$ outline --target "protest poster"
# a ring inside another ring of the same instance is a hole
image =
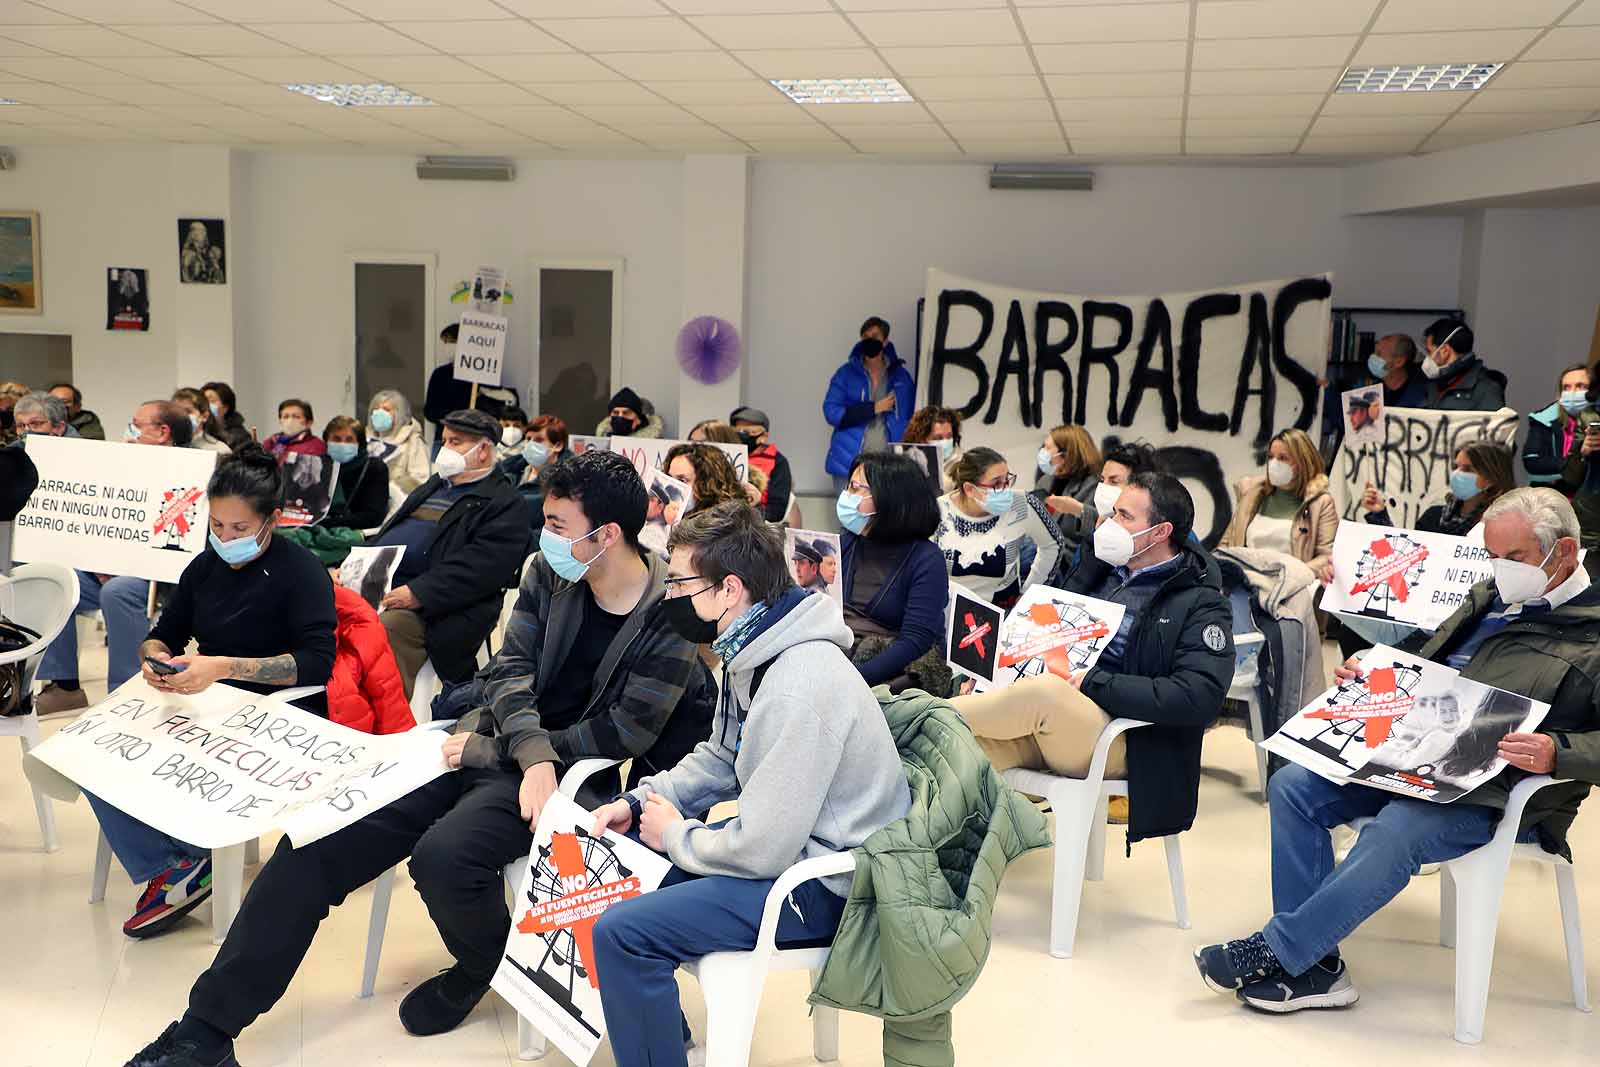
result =
[[[1508,764],[1498,756],[1498,743],[1509,732],[1532,732],[1548,713],[1549,705],[1468,679],[1448,667],[1378,644],[1361,658],[1362,678],[1334,686],[1313,700],[1262,744],[1269,751],[1334,780],[1364,785],[1440,804],[1452,802],[1499,774]]]
[[[329,457],[289,452],[282,458],[283,488],[280,506],[280,525],[287,527],[307,526],[319,523],[325,518],[331,507],[340,464]]]
[[[918,375],[918,404],[952,407],[973,424],[969,435],[1003,452],[1013,472],[1031,471],[1043,433],[1059,423],[1083,424],[1098,444],[1142,439],[1157,446],[1164,467],[1187,484],[1196,503],[1196,534],[1209,545],[1218,541],[1233,513],[1232,482],[1260,470],[1272,436],[1284,428],[1312,429],[1321,400],[1318,379],[1325,369],[1330,338],[1331,274],[1219,287],[1202,292],[1103,297],[1020,290],[928,269]]]
[[[149,294],[146,269],[137,268],[114,268],[108,268],[107,289],[107,329],[115,331],[148,331],[150,324]]]
[[[790,528],[785,530],[785,546],[789,572],[796,584],[802,588],[825,593],[843,607],[843,591],[839,576],[841,554],[839,534]]]
[[[945,648],[947,661],[952,668],[968,677],[994,685],[999,664],[1000,640],[1004,612],[993,604],[973,594],[958,583],[951,582],[948,601]]]
[[[649,469],[643,474],[647,495],[647,508],[646,521],[639,534],[639,544],[665,561],[668,557],[667,544],[671,529],[686,512],[692,508],[693,491],[686,483],[670,477],[658,469]]]
[[[1383,434],[1382,422],[1384,405],[1383,388],[1380,384],[1346,391],[1341,394],[1341,409],[1344,426],[1344,441],[1356,448],[1365,445],[1376,445],[1382,442]]]
[[[581,455],[592,449],[604,451],[609,449],[609,438],[585,435],[569,435],[568,440],[569,447],[573,455]]]
[[[33,750],[25,761],[29,777],[59,798],[73,800],[74,787],[90,792],[163,833],[208,849],[239,844],[274,829],[286,832],[297,847],[322,838],[446,773],[439,732],[423,731],[377,736],[359,732],[298,708],[277,696],[263,696],[220,682],[192,696],[157,691],[137,675]]]
[[[607,438],[609,450],[623,455],[631,461],[642,478],[647,469],[665,470],[667,465],[667,453],[679,445],[708,445],[721,451],[729,458],[740,481],[748,480],[748,448],[742,444],[728,444],[716,442],[696,442],[674,439],[656,439],[621,436]]]
[[[943,471],[940,461],[940,452],[938,444],[910,444],[898,443],[891,446],[892,451],[910,458],[918,467],[928,484],[933,495],[937,497],[945,492]]]
[[[355,591],[376,610],[393,585],[393,576],[407,549],[402,545],[384,546],[357,546],[352,548],[338,569],[340,584]]]
[[[505,295],[505,275],[503,270],[497,267],[479,266],[474,274],[469,300],[471,310],[486,314],[497,315],[501,313],[502,299]]]
[[[544,804],[514,902],[511,929],[502,960],[490,986],[578,1067],[587,1065],[604,1036],[605,1025],[599,989],[606,976],[597,970],[592,941],[593,924],[609,906],[655,890],[672,866],[667,859],[634,841],[609,831],[598,837],[592,835],[594,815],[559,792]]]
[[[28,455],[39,471],[39,483],[15,521],[13,553],[20,562],[52,562],[96,573],[175,582],[189,562],[206,548],[209,511],[206,490],[218,454],[208,450],[106,442],[33,433],[27,443]]]
[[[461,315],[455,355],[454,379],[486,386],[500,386],[503,363],[506,350],[508,320],[502,315],[469,310]]]
[[[1125,610],[1124,606],[1037,584],[1025,590],[1002,624],[995,687],[1006,687],[1024,678],[1049,672],[1065,678],[1092,667],[1120,627]]]
[[[1323,592],[1320,606],[1324,610],[1435,630],[1456,610],[1472,586],[1492,576],[1489,553],[1483,546],[1481,528],[1466,537],[1399,529],[1341,520],[1333,547],[1333,579]]]
[[[1337,452],[1330,478],[1342,519],[1360,520],[1363,515],[1360,504],[1367,483],[1377,487],[1392,521],[1398,528],[1413,529],[1426,508],[1448,500],[1449,478],[1457,451],[1484,438],[1513,446],[1518,432],[1519,416],[1510,407],[1493,412],[1443,411],[1386,407],[1381,417],[1381,439],[1376,443],[1355,443],[1347,436]]]

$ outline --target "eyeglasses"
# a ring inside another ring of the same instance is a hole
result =
[[[975,483],[978,487],[993,490],[1003,490],[1013,488],[1018,480],[1016,474],[1007,474],[993,483]]]
[[[847,484],[847,491],[856,496],[861,497],[868,497],[872,495],[872,491],[869,485],[852,481]]]
[[[16,425],[19,429],[32,433],[47,433],[52,425],[47,418],[37,418],[33,419],[16,419]]]
[[[705,581],[710,583],[702,589],[686,595],[693,596],[713,588],[718,584],[715,580],[699,575],[690,575],[678,577],[669,577],[662,582],[666,588],[666,598],[674,598],[686,594],[681,583],[697,580]]]

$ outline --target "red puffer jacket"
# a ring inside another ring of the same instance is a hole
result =
[[[375,611],[355,590],[335,585],[335,602],[337,619],[336,654],[326,692],[330,718],[341,725],[372,734],[398,733],[411,729],[416,723],[405,696],[401,676],[385,631]]]

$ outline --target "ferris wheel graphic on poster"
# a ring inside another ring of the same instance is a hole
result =
[[[1356,581],[1351,590],[1352,597],[1363,593],[1367,596],[1361,612],[1388,618],[1393,616],[1398,605],[1403,604],[1426,573],[1427,547],[1404,531],[1382,535],[1364,549],[1356,565]]]
[[[1106,630],[1103,635],[1074,641],[1066,646],[1007,665],[1005,648],[1001,649],[1000,670],[1009,673],[1009,681],[1014,682],[1050,671],[1060,674],[1075,673],[1086,668],[1111,637],[1111,632],[1104,622],[1082,606],[1069,603],[1054,602],[1034,605],[1026,615],[1020,613],[1007,623],[1012,627],[1007,643],[1013,650],[1049,640],[1052,636],[1076,631],[1087,632],[1098,626]],[[1040,612],[1054,613],[1056,621],[1040,621]]]
[[[1326,721],[1327,725],[1303,742],[1348,765],[1355,762],[1344,758],[1345,751],[1352,746],[1369,746],[1368,735],[1369,723],[1385,721],[1382,732],[1387,737],[1389,724],[1404,717],[1404,711],[1378,719],[1362,716],[1363,710],[1375,703],[1392,703],[1398,698],[1410,698],[1422,679],[1421,667],[1397,663],[1391,668],[1395,688],[1388,692],[1373,692],[1367,682],[1351,682],[1341,686],[1326,700],[1324,709],[1309,713],[1307,717]]]

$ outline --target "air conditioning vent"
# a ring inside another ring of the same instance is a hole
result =
[[[510,160],[501,158],[467,157],[434,157],[430,156],[418,161],[416,165],[417,177],[421,180],[497,181],[512,181],[515,177],[515,168]]]
[[[1093,189],[1093,172],[1086,170],[1069,168],[1048,164],[1001,164],[993,166],[989,179],[990,189],[1051,190],[1088,191]]]

